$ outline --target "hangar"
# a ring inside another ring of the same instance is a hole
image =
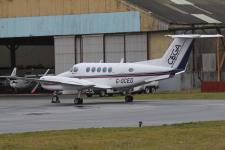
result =
[[[64,71],[70,68],[72,64],[83,62],[97,62],[101,60],[105,62],[118,62],[122,57],[127,62],[131,62],[161,57],[164,52],[170,43],[171,39],[163,36],[167,34],[186,33],[224,33],[224,25],[225,19],[223,13],[225,6],[225,2],[218,0],[150,0],[53,0],[0,0],[0,67],[2,73],[16,66],[24,70],[53,68],[56,74]],[[199,86],[201,80],[215,80],[216,76],[216,40],[212,41],[203,41],[199,40],[195,45],[192,57],[186,74],[176,77],[175,79],[162,81],[160,87],[165,90],[170,89],[186,89]],[[222,39],[220,50],[224,49]],[[223,72],[221,77],[223,80]]]

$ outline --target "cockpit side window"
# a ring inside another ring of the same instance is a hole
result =
[[[79,68],[78,70],[78,67],[74,67],[73,70],[73,72],[78,72]]]

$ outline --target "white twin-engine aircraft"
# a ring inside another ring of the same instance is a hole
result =
[[[65,90],[76,90],[79,92],[74,100],[75,104],[83,104],[82,91],[89,88],[108,89],[123,89],[129,91],[130,88],[153,81],[165,79],[170,78],[176,75],[185,71],[187,64],[192,48],[193,39],[198,38],[205,38],[222,37],[222,35],[198,35],[167,35],[175,39],[173,41],[161,59],[157,59],[132,63],[82,63],[74,65],[70,70],[55,76],[44,76],[39,79],[31,79],[40,83],[43,88],[49,90],[54,91],[54,94],[52,98],[52,103],[60,103],[58,95]],[[132,102],[133,98],[128,92],[125,98],[125,102]]]

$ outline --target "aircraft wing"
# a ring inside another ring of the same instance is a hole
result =
[[[39,79],[31,78],[22,78],[22,79],[31,81],[35,81],[42,84],[56,84],[66,86],[70,86],[74,87],[73,86],[77,88],[77,87],[82,88],[88,88],[92,87],[97,88],[104,88],[102,89],[111,88],[109,87],[104,85],[96,84],[90,81],[84,79],[72,78],[67,77],[51,76],[45,76]]]
[[[172,76],[169,74],[167,75],[163,75],[159,76],[149,79],[145,80],[146,84],[147,83],[154,81],[157,81],[169,78]]]
[[[93,87],[95,88],[106,89],[111,89],[112,87],[106,85],[97,84]]]
[[[16,77],[12,76],[0,76],[1,79],[16,79]]]

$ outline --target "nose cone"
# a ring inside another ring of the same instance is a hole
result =
[[[16,81],[12,80],[11,82],[10,80],[10,85],[12,88],[16,88],[17,86],[17,85]]]
[[[44,76],[39,79],[43,80],[46,80],[46,76]]]

